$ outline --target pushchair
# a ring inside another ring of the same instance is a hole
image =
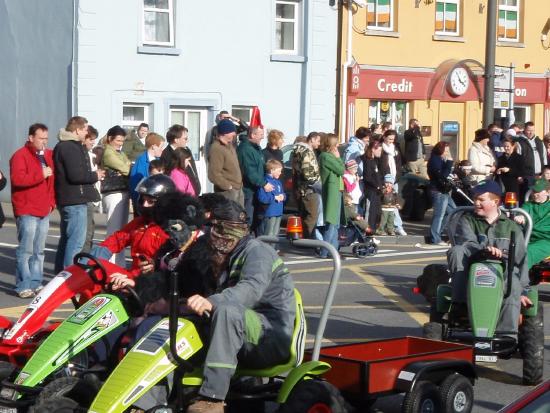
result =
[[[339,247],[347,247],[351,246],[352,248],[353,255],[358,258],[367,258],[365,257],[376,255],[378,251],[378,247],[374,241],[373,235],[366,234],[363,230],[356,225],[352,220],[348,219],[347,224],[339,228],[338,240],[339,242]]]

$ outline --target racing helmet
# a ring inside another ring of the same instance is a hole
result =
[[[162,174],[156,174],[143,179],[139,183],[136,188],[136,192],[138,193],[138,205],[140,214],[146,216],[151,216],[153,211],[153,206],[145,207],[144,204],[144,195],[156,199],[158,199],[163,194],[176,192],[176,188],[171,178]]]

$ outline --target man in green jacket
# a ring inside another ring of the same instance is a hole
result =
[[[237,153],[243,181],[244,205],[248,219],[248,223],[255,232],[257,224],[261,221],[258,216],[258,209],[255,195],[258,189],[262,187],[267,192],[273,191],[273,186],[265,181],[265,164],[263,154],[260,147],[261,142],[264,137],[264,130],[262,126],[249,127],[248,137],[243,137],[237,149]]]
[[[141,123],[138,128],[136,132],[131,131],[126,138],[122,148],[122,150],[133,164],[140,155],[146,150],[145,143],[145,139],[149,131],[149,125],[146,123]]]

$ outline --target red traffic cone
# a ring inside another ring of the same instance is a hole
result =
[[[259,126],[259,127],[263,128],[263,125],[261,121],[261,117],[259,108],[257,106],[253,106],[252,111],[251,117],[249,125],[251,127],[255,127]]]

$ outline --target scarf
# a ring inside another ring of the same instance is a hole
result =
[[[397,176],[395,157],[397,154],[397,152],[394,144],[388,144],[384,143],[382,144],[383,150],[388,156],[388,163],[390,174],[395,177]]]
[[[208,245],[211,251],[214,274],[217,277],[227,265],[231,253],[237,245],[239,241],[249,233],[249,228],[247,223],[232,221],[225,221],[213,219],[208,241]]]

